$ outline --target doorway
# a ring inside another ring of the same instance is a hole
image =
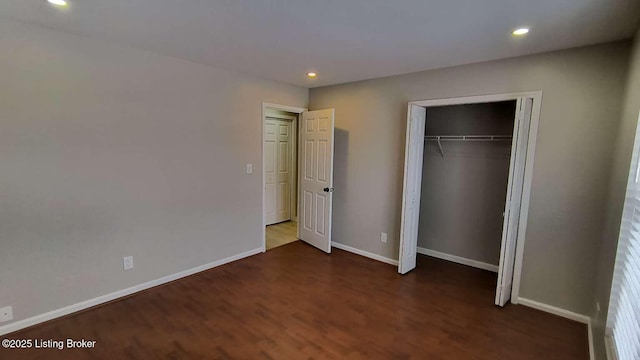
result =
[[[263,103],[262,115],[263,131],[262,141],[263,151],[263,223],[264,227],[263,240],[263,251],[293,242],[299,239],[327,253],[331,253],[331,234],[333,193],[334,109],[308,111],[302,108],[267,103]]]
[[[421,221],[423,234],[430,231],[431,239],[422,239],[420,244],[472,255],[466,257],[420,247],[421,253],[490,270],[498,270],[495,303],[502,307],[510,300],[517,305],[533,162],[541,97],[541,92],[531,92],[433,100],[417,101],[409,103],[408,115],[399,264],[399,272],[404,274],[415,268]],[[438,124],[429,124],[429,112],[433,115],[434,123],[447,106],[455,106],[468,109],[492,108],[512,109],[512,122],[503,120],[482,130],[481,119],[469,121],[461,128],[453,122],[447,124],[449,133],[438,132]],[[443,216],[447,211],[455,215],[470,213],[478,204],[485,207],[490,213],[475,212],[480,219],[449,219],[443,223]],[[455,155],[477,153],[481,147],[496,157],[495,162],[484,159],[470,160]],[[428,150],[437,151],[438,156],[445,159],[449,150],[450,163],[435,163],[430,157],[425,165],[425,143]],[[432,203],[421,206],[422,187],[430,183],[438,185],[440,189],[427,191]],[[482,233],[491,244],[478,245],[473,239],[464,239],[465,234]],[[484,163],[493,167],[498,174],[485,174],[491,168],[477,168]],[[474,183],[474,179],[466,179],[464,175],[475,172],[478,182],[486,184]],[[476,191],[481,191],[492,199],[478,197]],[[499,173],[508,175],[506,179],[495,180]],[[489,261],[479,261],[468,257],[483,257]],[[464,230],[475,222],[478,227]],[[490,220],[491,224],[483,224],[482,219]],[[442,173],[429,174],[439,168]],[[449,172],[451,179],[442,178]],[[474,189],[464,195],[469,186]],[[502,205],[494,203],[501,198]],[[472,169],[460,167],[466,164]],[[500,192],[501,181],[505,185]],[[499,254],[495,252],[499,244]]]
[[[264,139],[264,176],[265,206],[266,240],[266,251],[296,241],[297,241],[297,134],[298,114],[290,112],[269,108],[265,110]]]

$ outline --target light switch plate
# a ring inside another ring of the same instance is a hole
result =
[[[252,164],[248,163],[246,166],[246,172],[247,174],[251,174],[252,172]]]

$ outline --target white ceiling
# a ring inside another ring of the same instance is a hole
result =
[[[197,62],[305,87],[313,87],[418,71],[604,42],[632,37],[640,18],[640,0],[305,0],[71,0],[67,9],[56,8],[41,0],[3,0],[0,4],[0,16],[7,17],[81,35],[103,39]],[[532,32],[524,38],[515,39],[510,36],[511,29],[522,25],[531,26]],[[320,74],[316,80],[308,80],[304,74],[314,69]]]

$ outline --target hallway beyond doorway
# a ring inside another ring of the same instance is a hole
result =
[[[266,250],[269,250],[279,246],[285,245],[298,240],[297,233],[297,221],[287,221],[280,223],[266,226]]]

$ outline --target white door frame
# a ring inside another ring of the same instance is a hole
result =
[[[526,159],[523,185],[522,200],[520,210],[520,217],[516,247],[512,289],[511,302],[518,305],[524,251],[525,239],[528,217],[535,151],[541,106],[542,98],[542,91],[525,92],[497,94],[461,97],[414,101],[409,102],[409,106],[414,105],[425,107],[485,103],[514,100],[525,97],[533,98],[533,104],[530,128],[526,153]],[[403,188],[403,200],[405,196]]]
[[[260,145],[262,157],[261,180],[262,204],[262,237],[261,241],[262,245],[262,252],[266,252],[266,223],[265,208],[266,204],[265,177],[266,155],[264,150],[266,121],[267,117],[267,109],[283,111],[298,114],[298,120],[301,113],[307,111],[307,108],[296,107],[292,106],[270,103],[266,102],[262,102],[261,123],[262,132],[261,135],[261,143]],[[295,171],[296,183],[299,184],[299,169],[298,164],[296,164]],[[298,136],[293,136],[296,146],[296,161],[299,162],[297,153]],[[298,205],[297,201],[300,194],[296,194],[295,198],[296,204],[296,216],[298,212]],[[296,188],[300,188],[297,184]]]

